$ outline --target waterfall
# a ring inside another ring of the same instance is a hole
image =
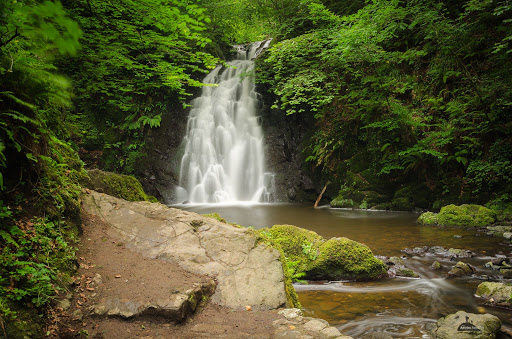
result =
[[[219,66],[206,76],[203,82],[208,85],[203,87],[201,96],[193,100],[187,124],[187,133],[184,140],[185,152],[181,161],[179,185],[176,191],[177,202],[206,203],[250,201],[254,202],[267,201],[269,193],[266,186],[271,180],[272,175],[265,172],[265,163],[263,145],[263,135],[256,109],[258,100],[253,77],[250,73],[254,64],[252,60],[268,46],[271,41],[263,41],[247,45],[234,46],[237,50],[237,59],[227,63],[228,67]]]

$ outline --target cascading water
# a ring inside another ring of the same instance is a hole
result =
[[[246,46],[237,46],[237,59],[227,63],[229,67],[219,66],[206,76],[203,82],[211,85],[204,87],[201,96],[193,100],[187,127],[185,152],[181,161],[179,186],[176,192],[177,202],[206,203],[249,201],[255,202],[268,201],[269,194],[265,184],[271,182],[271,174],[265,172],[264,164],[263,135],[256,112],[257,98],[254,82],[249,72],[253,69],[253,59],[269,45],[270,41],[262,41]]]

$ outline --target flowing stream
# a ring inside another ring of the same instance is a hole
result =
[[[496,277],[496,271],[485,268],[484,264],[497,255],[511,256],[512,245],[501,238],[487,236],[482,231],[420,226],[415,223],[419,214],[399,212],[355,211],[324,207],[315,209],[309,205],[297,204],[253,204],[244,206],[214,205],[179,205],[180,208],[203,214],[217,212],[228,221],[258,229],[276,224],[291,224],[315,231],[326,238],[344,236],[368,245],[375,255],[403,256],[406,265],[420,275],[421,279],[403,278],[393,278],[372,282],[312,282],[307,285],[295,285],[306,314],[327,320],[345,334],[356,338],[371,332],[387,333],[395,338],[428,338],[425,325],[458,310],[463,310],[474,313],[486,312],[497,315],[508,329],[512,324],[512,313],[506,310],[484,306],[474,295],[476,288],[485,276]],[[459,259],[473,265],[477,270],[476,277],[446,279],[446,273],[457,262],[443,257],[407,255],[400,250],[420,246],[440,246],[470,250],[476,253],[476,257]],[[436,259],[444,267],[438,271],[433,271],[428,268]]]
[[[177,202],[208,203],[250,201],[255,202],[268,200],[269,193],[265,184],[271,181],[270,174],[265,172],[265,164],[263,146],[263,136],[256,110],[258,100],[254,82],[251,72],[253,68],[253,59],[264,49],[268,47],[270,41],[262,41],[245,46],[235,46],[238,50],[237,59],[227,63],[227,66],[219,66],[207,75],[203,82],[210,85],[204,87],[201,96],[193,100],[188,122],[185,140],[185,151],[181,161],[179,185],[176,192]]]

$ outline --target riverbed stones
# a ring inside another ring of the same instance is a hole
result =
[[[285,309],[278,312],[282,318],[276,320],[272,323],[275,329],[274,338],[294,338],[298,339],[315,338],[313,339],[322,338],[351,339],[351,337],[342,335],[336,327],[330,326],[326,320],[307,317],[302,317],[302,312],[297,309]]]
[[[217,282],[217,288],[211,299],[215,304],[236,308],[244,307],[249,305],[254,309],[266,309],[277,308],[287,303],[284,274],[279,252],[263,243],[257,241],[257,237],[251,230],[237,227],[190,212],[174,209],[158,203],[140,202],[130,202],[92,191],[83,199],[83,207],[89,213],[97,216],[110,226],[110,233],[121,240],[127,248],[140,253],[147,257],[159,259],[175,263],[191,273],[214,276]],[[198,220],[203,222],[199,227]]]
[[[442,267],[441,263],[438,261],[434,261],[429,268],[434,271],[436,270],[440,270]]]
[[[421,255],[439,257],[448,258],[451,260],[455,260],[459,258],[470,258],[476,256],[474,252],[465,249],[449,248],[450,249],[440,246],[434,246],[430,247],[426,246],[422,246],[424,247],[407,248],[401,251],[410,255]]]
[[[418,278],[419,276],[418,274],[411,269],[406,267],[403,259],[399,257],[393,256],[395,257],[386,258],[384,261],[385,263],[388,267],[388,276],[391,277],[399,276],[403,277],[407,277]]]
[[[432,329],[432,336],[437,339],[451,339],[455,338],[460,339],[494,339],[501,326],[501,321],[496,316],[489,314],[474,314],[461,311],[455,313],[439,319]]]
[[[496,306],[511,308],[512,304],[512,286],[507,285],[503,283],[493,282],[484,282],[479,284],[477,288],[476,295],[484,299],[486,304]]]

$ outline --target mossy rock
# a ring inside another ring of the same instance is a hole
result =
[[[144,191],[139,181],[134,176],[124,175],[95,169],[93,170],[89,170],[88,173],[90,180],[86,180],[84,183],[87,188],[98,191],[98,192],[108,194],[129,201],[144,201],[157,202],[158,200],[154,197],[147,195]]]
[[[465,204],[459,206],[453,205],[449,205],[442,208],[437,217],[438,219],[438,224],[444,226],[476,227],[481,227],[493,224],[496,220],[496,212],[480,205],[471,205]]]
[[[260,234],[271,240],[271,245],[283,251],[284,255],[288,261],[293,263],[295,276],[303,275],[304,278],[313,280],[318,279],[339,280],[339,279],[362,280],[376,279],[386,272],[386,267],[382,261],[374,257],[370,249],[366,246],[346,238],[334,238],[326,240],[314,232],[291,225],[276,225],[271,228],[259,230]]]
[[[344,199],[341,195],[334,199],[330,202],[330,206],[334,208],[354,208],[356,205],[352,199]]]
[[[261,229],[260,232],[267,234],[280,249],[282,249],[287,259],[294,262],[299,261],[295,271],[299,272],[303,272],[311,261],[318,256],[317,249],[324,240],[322,237],[315,232],[311,231],[291,225],[274,225],[271,229]]]
[[[391,205],[391,209],[399,211],[409,211],[413,210],[415,206],[414,203],[414,199],[413,194],[410,188],[409,187],[405,187],[396,191],[392,200]]]
[[[427,226],[436,226],[438,221],[438,217],[437,219],[438,214],[431,212],[425,212],[424,214],[423,212],[417,220],[417,223]]]
[[[444,206],[438,214],[430,212],[423,213],[418,219],[418,223],[425,225],[453,226],[458,227],[482,227],[493,224],[497,221],[497,216],[496,212],[480,205],[470,205],[466,204],[458,206],[454,205]]]
[[[318,257],[309,266],[306,272],[306,277],[310,279],[321,279],[338,280],[342,279],[357,280],[368,280],[378,278],[386,272],[386,267],[382,261],[374,257],[372,252],[367,246],[344,237],[340,238],[332,238],[321,244]]]
[[[512,286],[507,285],[503,283],[493,282],[484,282],[479,284],[477,288],[476,295],[485,299],[488,304],[510,308],[512,305]]]
[[[280,260],[282,264],[283,269],[285,290],[287,301],[287,308],[301,308],[301,305],[298,296],[294,287],[293,286],[292,276],[293,272],[289,268],[289,261],[291,260],[286,257],[284,252],[280,245],[278,245],[272,235],[269,231],[269,229],[265,229],[259,230],[250,229],[256,236],[259,242],[263,242],[267,245],[279,251],[280,255]]]

